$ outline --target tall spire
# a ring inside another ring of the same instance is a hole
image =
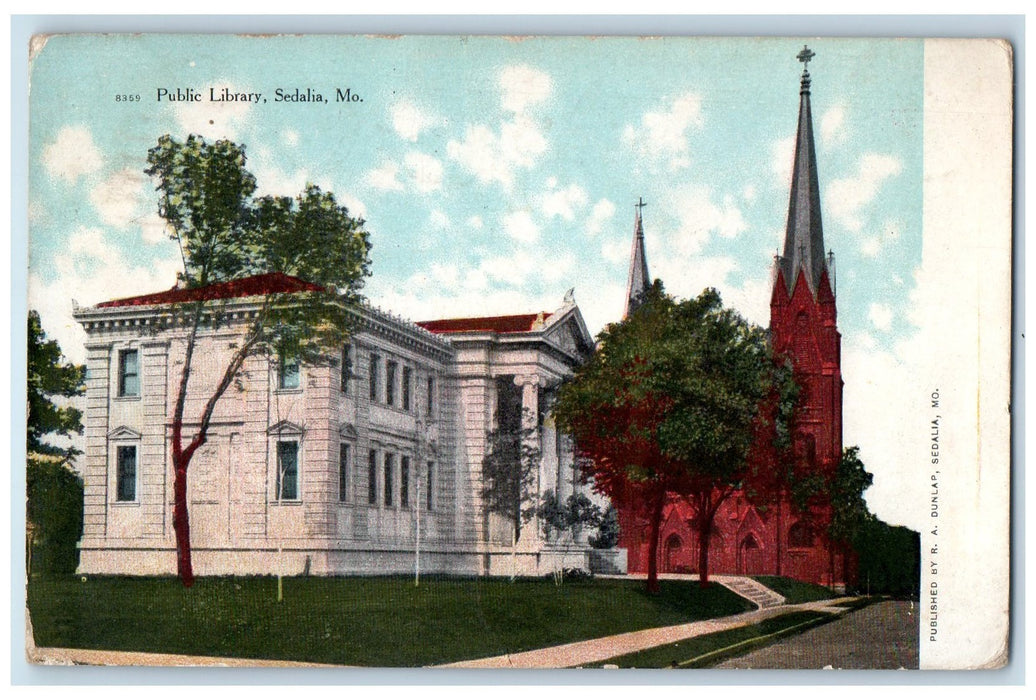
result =
[[[805,274],[811,292],[816,295],[825,267],[825,254],[821,218],[820,197],[810,101],[811,78],[808,69],[808,63],[816,55],[807,46],[796,57],[804,64],[800,89],[800,105],[785,243],[780,263],[789,293],[793,292],[799,274]]]
[[[642,208],[647,205],[640,197],[636,206],[634,239],[631,254],[624,318],[628,317],[640,304],[643,296],[651,285],[646,259],[642,221]]]

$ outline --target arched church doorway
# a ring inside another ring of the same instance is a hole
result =
[[[751,532],[741,540],[738,550],[738,573],[742,575],[749,575],[763,572],[763,553],[757,540]]]
[[[680,558],[681,558],[682,540],[678,535],[672,534],[666,539],[664,547],[663,566],[663,571],[667,573],[674,573],[681,563]]]

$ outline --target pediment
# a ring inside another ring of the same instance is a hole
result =
[[[122,425],[110,431],[107,436],[109,440],[139,440],[143,437],[141,433],[126,426]]]
[[[352,440],[356,440],[358,437],[358,433],[354,425],[344,421],[340,426],[339,433],[340,438]]]
[[[550,324],[545,334],[545,339],[552,344],[569,354],[576,356],[584,356],[592,353],[594,346],[593,340],[588,333],[576,307],[572,307],[558,322]]]
[[[279,435],[302,435],[305,431],[302,427],[288,420],[282,420],[267,429],[268,434]]]

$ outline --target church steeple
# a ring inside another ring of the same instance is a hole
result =
[[[803,274],[815,298],[819,292],[820,281],[825,270],[825,256],[821,216],[820,197],[810,101],[811,78],[808,69],[808,64],[815,54],[807,46],[796,57],[805,65],[801,78],[799,115],[787,225],[783,254],[779,263],[789,294],[793,293],[799,275]]]
[[[644,235],[642,223],[642,208],[647,204],[640,198],[635,206],[636,212],[635,216],[634,237],[631,255],[625,308],[623,318],[627,317],[640,305],[643,294],[647,291],[651,284],[644,246]]]

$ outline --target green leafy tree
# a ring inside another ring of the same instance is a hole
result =
[[[166,134],[148,153],[146,173],[155,179],[159,196],[159,213],[169,225],[171,237],[179,243],[184,265],[179,285],[191,289],[253,275],[276,272],[298,277],[311,285],[305,293],[264,295],[255,314],[245,323],[233,353],[216,385],[194,389],[208,396],[198,416],[190,416],[194,434],[184,436],[185,413],[199,333],[225,326],[224,301],[200,299],[178,305],[170,311],[170,323],[181,330],[186,354],[177,387],[171,420],[174,505],[173,522],[176,539],[178,575],[187,588],[193,583],[187,503],[187,476],[192,457],[205,442],[216,403],[238,378],[246,359],[256,354],[286,357],[305,363],[329,362],[350,332],[350,308],[359,301],[363,280],[369,273],[369,240],[361,219],[355,218],[329,193],[309,184],[297,197],[255,197],[256,180],[246,168],[245,147],[223,139],[212,144],[193,134],[182,142]]]
[[[673,496],[687,499],[695,509],[694,525],[700,540],[699,569],[703,586],[708,584],[708,548],[713,519],[722,502],[741,485],[746,476],[746,458],[755,437],[754,419],[776,378],[765,331],[723,307],[719,292],[708,288],[695,299],[678,301],[667,295],[657,280],[635,312],[623,321],[608,327],[599,335],[598,351],[561,389],[555,409],[555,420],[578,444],[586,476],[591,477],[595,488],[623,507],[637,509],[649,523],[648,591],[658,591],[659,534],[665,506]]]
[[[29,456],[27,464],[27,502],[26,513],[30,535],[27,539],[27,574],[73,574],[78,564],[77,544],[82,535],[84,500],[83,481],[63,458],[37,454]]]
[[[59,345],[56,340],[48,340],[42,328],[38,312],[30,310],[28,315],[27,334],[27,450],[29,454],[61,455],[72,457],[78,452],[72,447],[59,447],[47,442],[47,436],[59,435],[67,438],[74,434],[82,434],[82,411],[72,406],[58,406],[54,401],[55,396],[67,399],[84,394],[85,367],[66,362]]]
[[[26,514],[30,536],[27,540],[27,568],[28,572],[72,573],[77,565],[76,544],[82,533],[83,509],[83,487],[81,479],[70,467],[69,460],[80,452],[71,446],[60,447],[47,441],[52,436],[70,437],[82,433],[81,411],[73,406],[58,406],[54,400],[58,397],[68,399],[84,394],[85,367],[66,362],[58,342],[47,339],[36,310],[29,310],[27,325],[27,499]]]
[[[859,446],[852,446],[844,449],[840,462],[827,490],[827,498],[830,508],[830,521],[828,527],[828,535],[833,542],[847,550],[855,543],[859,541],[867,525],[874,517],[869,511],[863,493],[873,482],[873,475],[867,471],[859,455]]]
[[[482,462],[483,485],[481,494],[486,511],[503,517],[511,526],[513,546],[520,539],[522,527],[535,515],[537,507],[534,490],[537,470],[541,455],[537,445],[535,428],[526,427],[522,428],[498,428],[490,432],[488,439],[489,448]]]
[[[609,504],[602,515],[600,521],[597,526],[597,532],[589,538],[590,545],[596,549],[610,549],[614,547],[618,544],[620,531],[619,529],[618,514],[614,504]]]
[[[560,545],[572,545],[581,527],[598,527],[602,517],[601,509],[583,493],[573,493],[564,501],[560,500],[554,491],[550,491],[542,498],[537,511],[546,539]],[[564,577],[563,559],[556,562],[552,575],[556,585],[561,585]]]

